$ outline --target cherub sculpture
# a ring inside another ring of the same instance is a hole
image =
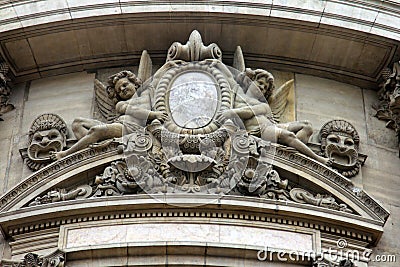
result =
[[[306,121],[298,121],[286,123],[277,123],[284,110],[291,85],[293,84],[293,80],[287,82],[276,90],[274,86],[274,79],[271,73],[260,69],[255,70],[247,69],[242,73],[238,79],[243,90],[239,89],[235,97],[233,109],[227,110],[218,115],[217,119],[221,121],[238,117],[242,120],[247,131],[251,134],[260,136],[262,139],[274,142],[294,148],[300,152],[322,163],[327,164],[329,159],[321,157],[314,153],[306,144],[312,133],[312,129],[310,123]],[[245,75],[252,81],[246,80]]]
[[[106,119],[107,123],[94,119],[78,118],[73,121],[72,127],[74,134],[79,141],[66,151],[61,151],[53,154],[53,159],[59,159],[101,141],[109,139],[122,137],[123,134],[131,133],[136,130],[142,129],[146,125],[147,121],[157,119],[161,121],[165,120],[168,116],[164,113],[151,110],[150,90],[138,90],[142,84],[142,80],[133,73],[129,71],[122,71],[109,77],[107,87],[97,80],[95,80],[95,89],[96,99],[101,115]]]

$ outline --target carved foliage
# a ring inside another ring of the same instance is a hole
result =
[[[395,130],[397,135],[399,144],[400,144],[400,62],[395,62],[392,71],[388,69],[382,72],[382,76],[384,83],[380,84],[380,89],[378,92],[379,102],[373,105],[373,107],[376,111],[375,115],[378,119],[382,120],[387,121],[386,127],[390,128]]]
[[[218,46],[214,43],[207,46],[203,44],[201,36],[199,32],[195,30],[191,34],[185,46],[178,42],[174,42],[171,46],[168,51],[167,57],[167,61],[179,60],[188,61],[186,62],[195,61],[201,61],[207,59],[215,59],[222,60],[222,52]]]
[[[2,266],[7,267],[64,267],[65,259],[65,253],[59,250],[51,254],[46,256],[41,256],[37,254],[33,253],[27,253],[22,261],[17,261],[5,260],[1,261]]]
[[[281,179],[277,171],[273,170],[272,165],[262,160],[271,148],[271,144],[253,136],[246,138],[238,133],[227,139],[229,146],[213,147],[213,151],[205,149],[206,153],[197,155],[193,154],[178,154],[168,159],[162,150],[169,149],[145,145],[137,153],[137,146],[130,143],[144,143],[137,141],[149,135],[134,133],[123,146],[131,147],[130,154],[126,154],[126,161],[120,160],[113,162],[105,168],[102,174],[97,176],[91,186],[85,185],[69,190],[61,189],[53,190],[31,202],[30,206],[75,199],[131,194],[169,192],[210,193],[239,194],[277,200],[283,200],[323,207],[346,212],[353,212],[344,204],[339,204],[332,196],[324,194],[314,194],[302,188],[292,188],[287,179]],[[227,151],[231,151],[233,156],[227,160]],[[143,142],[148,144],[153,142]]]
[[[0,120],[2,120],[1,115],[14,109],[13,105],[8,103],[11,92],[10,88],[7,84],[8,81],[10,81],[8,77],[7,76],[8,70],[9,72],[9,67],[7,63],[3,62],[0,61]]]

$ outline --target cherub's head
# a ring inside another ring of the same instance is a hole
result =
[[[270,95],[271,95],[275,87],[274,84],[274,78],[272,74],[266,70],[260,69],[253,70],[248,68],[245,72],[248,77],[253,81],[261,91],[267,100],[268,99]]]
[[[123,100],[127,100],[134,96],[137,90],[140,86],[142,82],[137,78],[135,74],[129,71],[122,71],[109,77],[108,82],[109,86],[107,87],[107,91],[110,97],[115,97],[118,101]]]

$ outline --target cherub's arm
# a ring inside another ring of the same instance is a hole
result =
[[[162,112],[155,111],[151,111],[150,102],[150,96],[148,92],[144,92],[140,97],[133,98],[127,101],[121,101],[117,103],[116,108],[117,112],[121,114],[125,114],[141,120],[149,119],[150,120],[158,119],[163,121],[167,119],[167,114]]]
[[[266,103],[261,103],[253,105],[248,105],[244,107],[233,109],[231,110],[238,116],[242,119],[249,119],[255,116],[262,115],[268,115],[272,114],[271,111],[270,106]]]
[[[262,115],[271,115],[272,113],[270,107],[267,103],[260,102],[259,100],[252,98],[244,94],[239,94],[236,98],[235,104],[233,109],[227,110],[221,113],[217,116],[217,120],[224,120],[233,118],[237,116],[244,120],[249,119],[255,116]]]

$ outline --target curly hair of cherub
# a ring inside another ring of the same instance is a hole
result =
[[[264,78],[266,78],[269,84],[270,85],[266,88],[266,92],[264,94],[267,100],[271,93],[272,95],[274,88],[275,90],[274,79],[273,75],[269,72],[263,69],[255,69],[255,70],[248,68],[246,68],[245,72],[248,77],[253,81],[256,82],[261,79]]]
[[[142,84],[142,82],[133,72],[125,70],[122,71],[117,73],[109,77],[108,80],[107,92],[110,98],[115,98],[119,100],[120,100],[118,94],[116,94],[115,90],[115,86],[120,79],[126,78],[131,82],[136,85],[136,89],[137,88]]]

